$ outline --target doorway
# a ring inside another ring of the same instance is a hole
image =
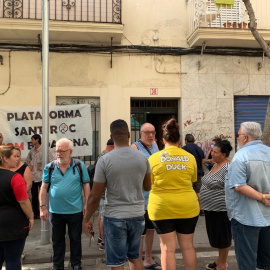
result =
[[[131,143],[139,139],[139,134],[140,128],[143,123],[148,122],[154,125],[156,132],[156,138],[159,149],[163,149],[164,146],[162,140],[162,125],[168,120],[172,118],[178,119],[178,100],[175,99],[171,100],[159,100],[161,99],[156,100],[152,99],[144,100],[132,99],[131,102]]]

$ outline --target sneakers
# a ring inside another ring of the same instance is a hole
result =
[[[100,243],[99,250],[104,251],[105,251],[105,244],[104,243]]]
[[[206,269],[211,270],[216,270],[217,265],[215,261],[214,262],[206,265]]]
[[[102,241],[103,240],[99,237],[97,240],[97,244],[100,245]]]

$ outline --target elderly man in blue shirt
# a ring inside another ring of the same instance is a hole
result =
[[[243,122],[237,134],[238,150],[234,156],[228,170],[227,178],[225,183],[226,191],[226,203],[228,212],[228,216],[231,221],[231,227],[235,245],[235,251],[239,270],[255,270],[256,268],[263,269],[270,269],[270,193],[270,148],[262,144],[261,138],[262,133],[260,124],[255,122]]]

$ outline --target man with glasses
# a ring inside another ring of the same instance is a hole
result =
[[[39,203],[38,199],[40,187],[41,187],[42,179],[42,149],[41,144],[42,142],[40,134],[36,134],[31,137],[31,142],[33,146],[34,147],[30,150],[26,159],[29,167],[32,172],[32,177],[33,181],[31,189],[32,200],[31,198],[34,216],[35,220],[40,218]],[[54,158],[50,151],[49,154],[49,161],[52,161]]]
[[[142,258],[143,249],[144,235],[145,237],[145,255],[143,263],[145,269],[153,269],[160,270],[161,266],[153,260],[152,255],[152,250],[154,235],[154,227],[152,223],[149,218],[147,209],[149,198],[149,191],[143,190],[143,194],[145,199],[145,229],[142,235],[140,250],[140,254]],[[140,151],[148,158],[153,154],[159,151],[159,150],[155,141],[155,128],[152,124],[148,123],[144,123],[141,127],[140,132],[140,139],[132,144],[131,147]]]
[[[86,167],[83,162],[80,162],[80,166],[82,171],[82,180],[79,170],[71,156],[73,151],[73,144],[70,140],[63,138],[56,142],[56,160],[54,168],[51,174],[49,173],[50,163],[45,166],[43,173],[43,180],[40,195],[40,218],[45,221],[49,218],[46,202],[47,191],[49,186],[49,200],[52,228],[53,256],[53,265],[52,270],[60,270],[64,269],[65,248],[65,244],[66,224],[68,227],[68,231],[70,242],[70,259],[71,265],[74,270],[81,270],[81,260],[82,252],[81,243],[82,223],[83,215],[86,210],[87,200],[90,193],[89,176]],[[82,188],[84,192],[85,203],[83,203]]]
[[[228,173],[225,183],[225,190],[227,210],[228,216],[231,221],[231,227],[235,245],[235,251],[239,270],[255,270],[256,268],[263,269],[270,269],[270,193],[270,148],[262,144],[261,138],[262,133],[260,124],[255,122],[243,122],[237,134],[238,150],[234,156],[228,169]]]

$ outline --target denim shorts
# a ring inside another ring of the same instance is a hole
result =
[[[140,258],[139,251],[141,236],[145,226],[144,216],[136,217],[132,218],[122,219],[111,218],[104,216],[104,224],[103,222],[105,244],[106,248],[105,250],[106,258],[106,265],[113,267],[117,267],[126,264],[126,257],[130,260],[134,260]]]

